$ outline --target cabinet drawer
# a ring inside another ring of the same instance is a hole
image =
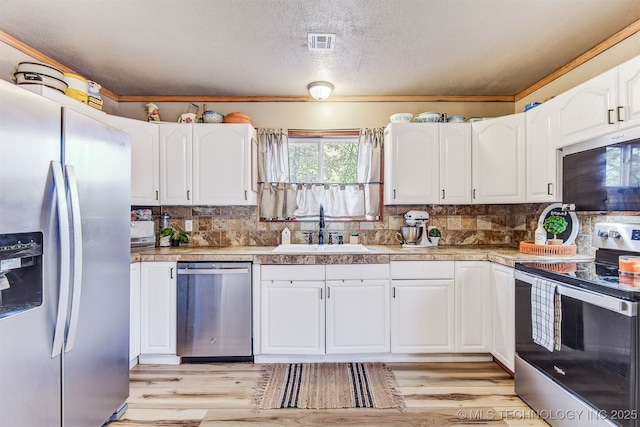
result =
[[[326,280],[355,280],[378,279],[389,279],[389,264],[338,264],[340,265],[331,264],[326,266]]]
[[[268,280],[272,281],[276,280],[280,281],[285,280],[303,280],[307,281],[318,280],[325,281],[325,265],[265,265],[261,267],[261,280],[265,281]]]
[[[392,279],[450,279],[454,278],[454,261],[394,261],[390,263],[390,274]]]

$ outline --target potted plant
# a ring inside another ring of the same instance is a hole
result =
[[[543,225],[544,229],[549,233],[553,234],[554,238],[553,239],[549,239],[547,243],[550,245],[562,245],[563,241],[562,239],[558,239],[557,235],[565,231],[568,225],[567,220],[562,216],[558,216],[554,215],[549,217],[544,220]]]
[[[437,227],[433,227],[428,230],[428,235],[429,239],[433,245],[437,246],[441,237],[441,232]]]
[[[181,242],[186,244],[189,242],[189,238],[185,230],[177,230],[170,227],[162,230],[160,236],[161,237],[169,237],[171,242],[171,247],[178,247]]]

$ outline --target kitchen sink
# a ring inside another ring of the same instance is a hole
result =
[[[341,254],[364,253],[370,252],[370,250],[361,244],[344,244],[340,245],[336,244],[331,245],[303,244],[286,244],[277,246],[273,251],[274,253],[305,254]]]

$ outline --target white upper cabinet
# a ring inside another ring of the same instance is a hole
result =
[[[618,67],[619,97],[619,104],[617,114],[619,122],[619,129],[625,129],[632,126],[640,125],[640,55],[622,64]]]
[[[473,203],[521,203],[525,201],[525,122],[524,113],[511,115],[472,123],[472,167]]]
[[[256,157],[257,153],[257,143],[255,129],[249,124],[160,124],[160,161],[161,205],[255,205],[257,201]]]
[[[543,103],[525,113],[526,127],[526,202],[554,202],[562,200],[558,185],[558,152],[556,148],[557,128],[557,111],[553,103]]]
[[[131,205],[156,206],[160,204],[160,189],[159,130],[157,124],[116,116],[109,116],[109,124],[131,135]]]
[[[471,183],[471,123],[444,123],[439,126],[440,133],[439,137],[440,157],[440,199],[439,204],[470,204],[472,192]]]
[[[385,131],[384,152],[384,204],[389,205],[416,204],[435,204],[439,202],[439,123],[401,123],[388,125]]]
[[[559,111],[559,139],[556,147],[561,147],[593,138],[640,124],[640,57],[636,57],[558,96],[553,100]]]
[[[221,125],[203,124],[193,124],[193,205],[243,205],[256,204],[257,196],[257,177],[253,167],[257,153],[257,140],[255,130],[252,126],[241,124],[225,124]]]
[[[188,205],[192,204],[192,139],[191,133],[192,129],[192,125],[188,124],[160,124],[160,140],[161,202],[162,205]]]

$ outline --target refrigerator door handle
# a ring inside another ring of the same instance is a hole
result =
[[[83,245],[82,222],[77,181],[73,166],[66,165],[65,169],[70,200],[73,229],[73,280],[71,306],[71,310],[65,348],[65,353],[70,352],[73,348],[77,332],[81,299],[82,283],[82,263]]]
[[[66,195],[66,189],[64,177],[61,164],[55,161],[51,161],[51,168],[55,190],[56,203],[57,207],[60,251],[61,262],[59,280],[59,296],[57,313],[54,334],[51,357],[54,358],[61,354],[64,340],[66,318],[68,313],[68,305],[70,289],[70,256],[71,252],[70,241],[70,229],[69,218]]]

